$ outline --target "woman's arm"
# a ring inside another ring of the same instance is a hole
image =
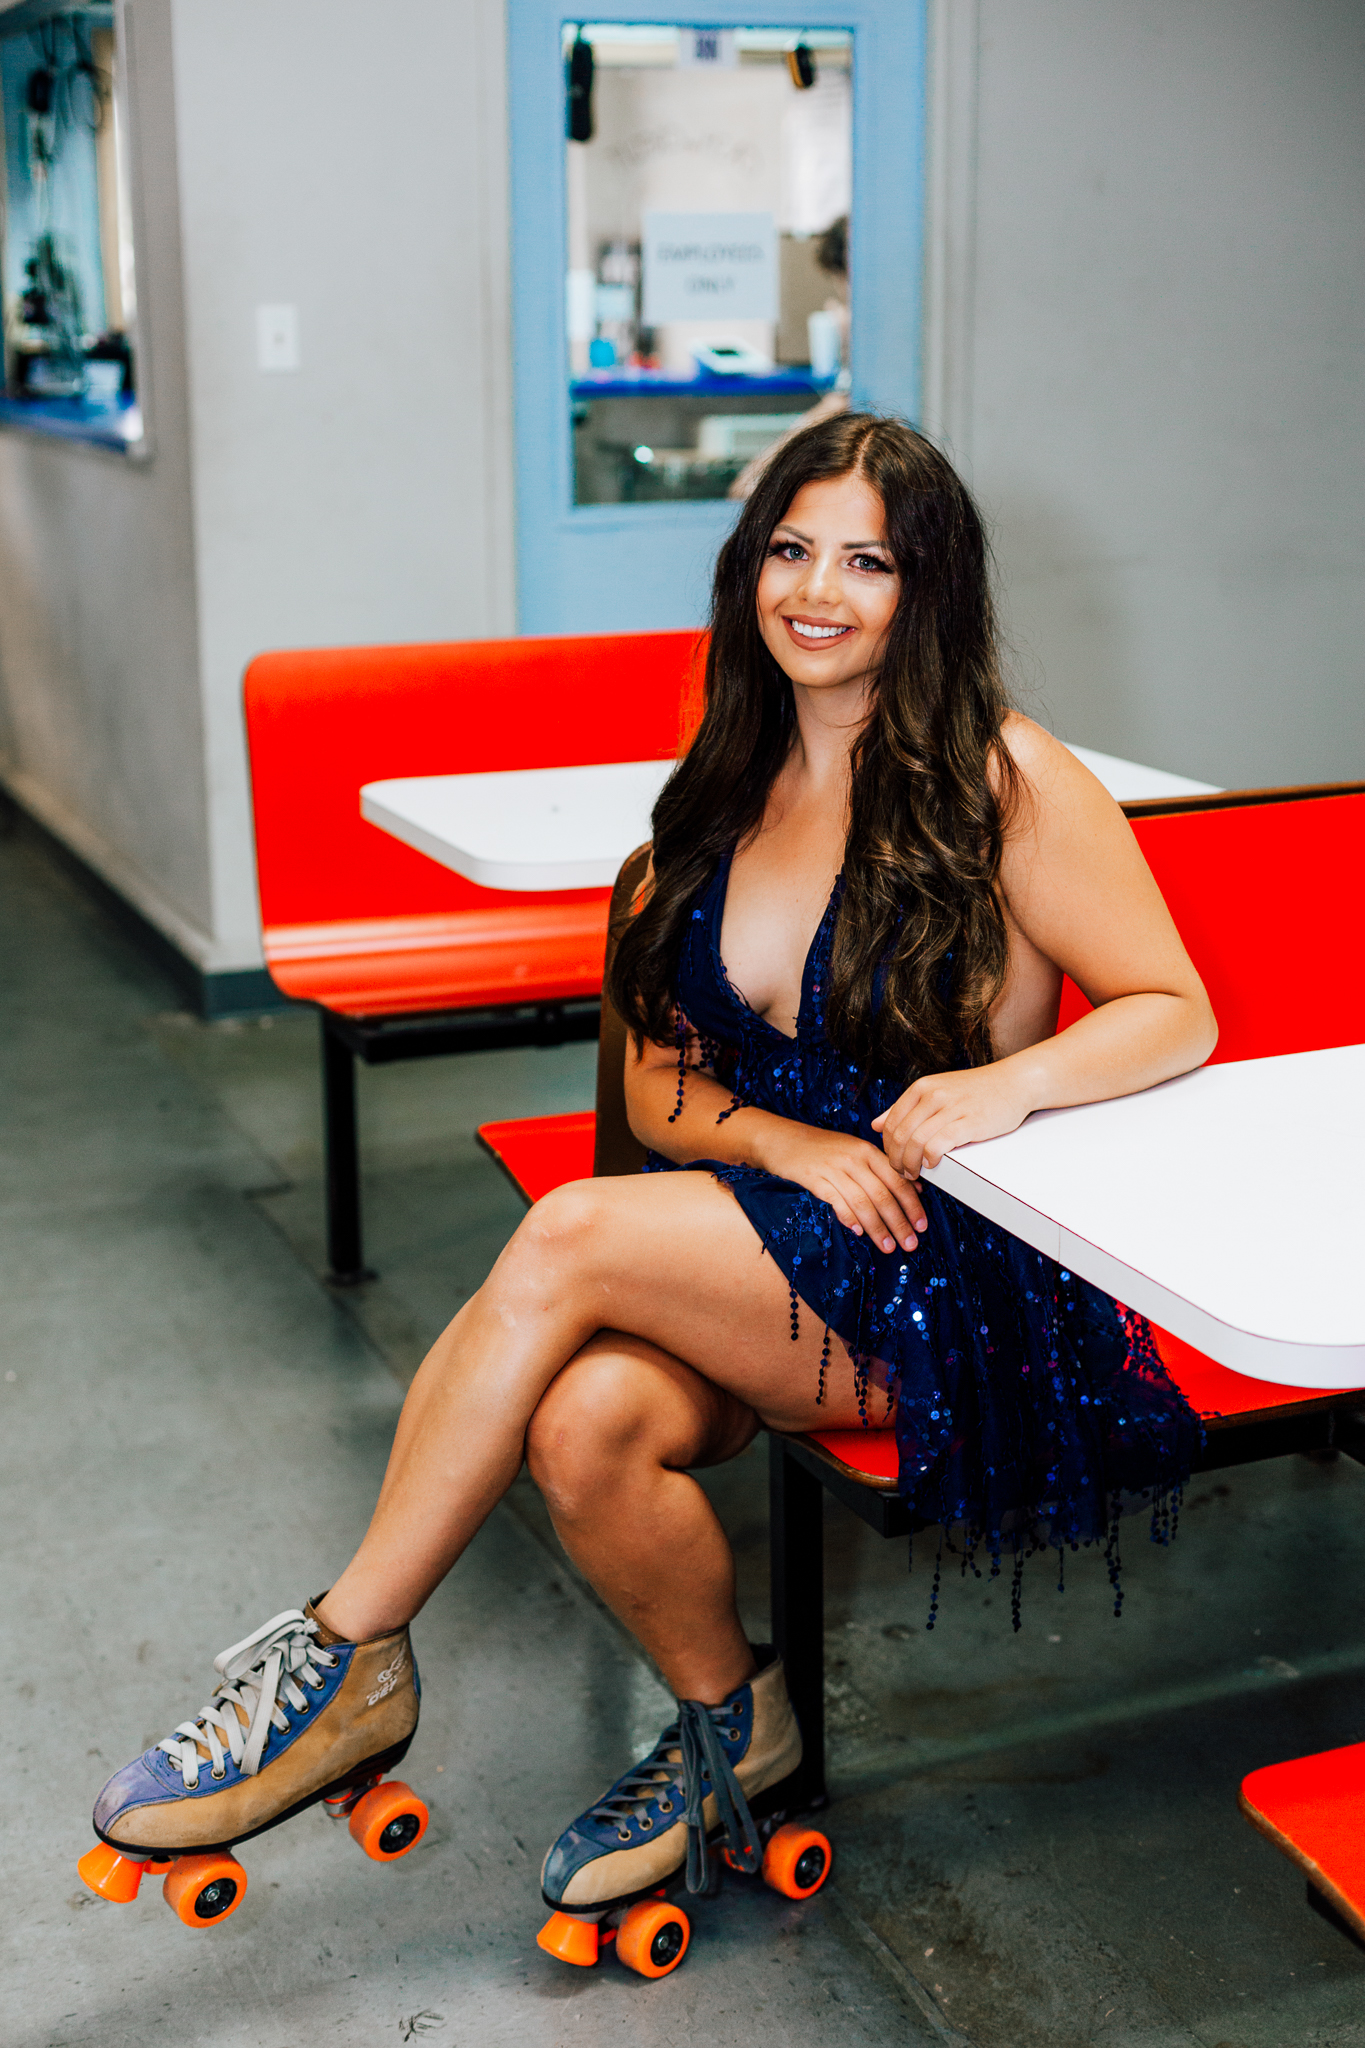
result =
[[[911,1251],[926,1223],[918,1192],[893,1166],[882,1149],[854,1136],[820,1129],[750,1106],[718,1119],[732,1107],[731,1091],[695,1066],[696,1040],[690,1039],[681,1113],[669,1122],[678,1102],[678,1049],[647,1041],[638,1053],[628,1044],[625,1071],[626,1104],[631,1129],[645,1145],[682,1165],[701,1158],[757,1166],[800,1185],[831,1204],[841,1223],[890,1251],[896,1243]]]
[[[1103,786],[1059,743],[1028,720],[1012,715],[1005,736],[1024,785],[1006,836],[1000,889],[1020,955],[1049,962],[1072,978],[1095,1008],[1068,1029],[1008,1053],[988,1067],[922,1078],[877,1122],[892,1163],[914,1175],[955,1146],[1006,1133],[1036,1109],[1074,1105],[1131,1093],[1196,1067],[1212,1052],[1218,1032],[1209,1001],[1126,820]]]

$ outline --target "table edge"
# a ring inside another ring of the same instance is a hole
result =
[[[1145,1274],[975,1172],[959,1155],[947,1154],[937,1168],[924,1168],[925,1179],[1076,1274],[1159,1324],[1227,1368],[1249,1378],[1321,1390],[1358,1388],[1365,1383],[1365,1343],[1342,1345],[1292,1342],[1235,1326]]]

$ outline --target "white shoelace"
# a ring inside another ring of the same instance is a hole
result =
[[[209,1752],[212,1778],[225,1777],[225,1756],[229,1754],[243,1776],[256,1775],[271,1726],[284,1733],[290,1725],[281,1702],[303,1712],[311,1705],[301,1686],[316,1692],[324,1683],[320,1671],[334,1667],[339,1660],[313,1640],[319,1625],[298,1610],[286,1610],[213,1659],[222,1682],[197,1720],[183,1722],[157,1746],[179,1766],[186,1790],[197,1790],[204,1746]]]

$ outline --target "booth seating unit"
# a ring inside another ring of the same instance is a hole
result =
[[[361,819],[361,785],[383,778],[672,758],[678,750],[684,705],[693,694],[703,642],[696,633],[659,633],[268,653],[251,662],[244,685],[265,961],[285,996],[318,1005],[321,1022],[329,1264],[335,1282],[364,1280],[355,1084],[355,1059],[371,1064],[498,1046],[558,1043],[597,1035],[609,890],[530,893],[484,890]]]
[[[1351,785],[1291,791],[1249,792],[1123,806],[1209,993],[1221,1027],[1214,1061],[1244,1060],[1360,1042],[1365,1035],[1365,863],[1365,786]],[[828,1492],[884,1537],[910,1536],[917,1526],[896,1488],[897,1450],[891,1429],[770,1435],[771,1622],[805,1740],[803,1801],[818,1806],[825,1797],[823,1573],[823,1493]],[[1276,1456],[1336,1448],[1365,1463],[1365,1391],[1320,1393],[1262,1382],[1233,1373],[1164,1331],[1156,1338],[1166,1366],[1206,1424],[1203,1472]],[[625,1027],[604,1001],[596,1112],[483,1125],[479,1139],[530,1202],[570,1179],[640,1170],[644,1152],[626,1123],[623,1086]],[[649,850],[643,847],[625,864],[613,895],[612,930],[626,917]],[[1060,1021],[1063,1026],[1084,1012],[1085,999],[1067,982]],[[1267,1133],[1268,1172],[1284,1169],[1283,1133]],[[1365,1859],[1352,1851],[1362,1888],[1356,1924],[1365,1932]]]

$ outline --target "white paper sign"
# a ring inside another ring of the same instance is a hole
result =
[[[644,212],[642,228],[643,282],[643,319],[646,325],[710,318],[776,320],[778,310],[778,292],[775,221],[771,212]]]

